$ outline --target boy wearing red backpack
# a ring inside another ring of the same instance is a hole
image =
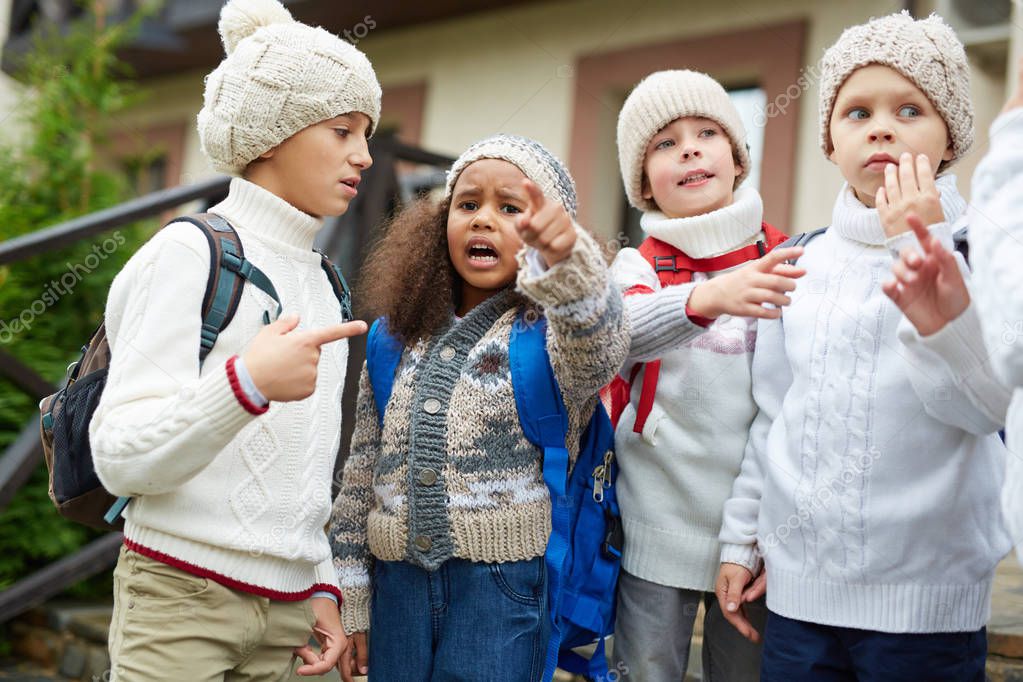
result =
[[[205,234],[187,222],[175,220],[136,253],[111,285],[105,322],[112,355],[106,387],[89,428],[96,473],[109,493],[133,498],[125,511],[124,544],[114,574],[114,607],[109,643],[113,680],[278,680],[290,676],[296,655],[304,662],[297,673],[322,675],[334,667],[347,642],[339,618],[340,589],[324,527],[330,513],[332,476],[340,435],[340,399],[348,354],[347,337],[366,331],[364,322],[341,323],[342,309],[312,243],[326,216],[343,214],[356,194],[361,174],[372,162],[366,141],[379,119],[381,90],[367,57],[332,33],[296,22],[276,0],[233,0],[223,8],[218,26],[228,56],[208,77],[197,129],[203,150],[218,169],[234,174],[227,199],[210,209],[216,225],[236,231],[246,256],[239,273],[247,279],[230,322],[201,363],[199,342],[214,333],[201,316],[208,275],[215,269]],[[323,650],[317,653],[307,644],[314,632]]]
[[[703,673],[706,680],[756,680],[759,676],[759,647],[739,636],[722,617],[713,593],[720,555],[718,539],[723,507],[739,469],[750,426],[756,411],[751,394],[750,366],[758,318],[776,318],[803,271],[783,262],[801,252],[797,249],[771,250],[788,237],[762,220],[762,201],[756,189],[739,187],[749,172],[750,160],[743,123],[723,87],[706,74],[690,71],[663,71],[649,75],[630,93],[619,116],[617,139],[622,176],[630,203],[641,211],[645,239],[638,249],[622,249],[613,266],[614,277],[623,291],[632,327],[632,343],[616,394],[623,407],[615,440],[619,464],[618,493],[625,535],[614,650],[617,668],[644,682],[683,679],[687,667],[691,635],[700,601],[707,605],[703,645]],[[761,623],[766,614],[762,601],[747,605],[750,617]]]

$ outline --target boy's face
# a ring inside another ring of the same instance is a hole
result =
[[[671,218],[693,217],[732,204],[735,179],[743,170],[735,162],[730,139],[718,123],[706,118],[686,117],[677,119],[663,128],[650,139],[645,152],[642,197],[654,202],[662,213]]]
[[[244,176],[269,190],[300,210],[314,217],[334,216],[344,214],[356,195],[362,172],[372,164],[367,141],[371,121],[365,114],[354,112],[335,117],[310,126],[293,135],[249,165]]]
[[[514,222],[528,207],[528,198],[522,185],[525,175],[518,167],[507,161],[495,159],[481,159],[470,164],[460,174],[453,188],[447,223],[447,239],[450,257],[456,271],[463,281],[461,299],[465,308],[485,299],[514,281],[518,270],[516,255],[523,243]]]
[[[836,164],[860,201],[868,207],[874,207],[876,191],[884,184],[884,167],[889,164],[897,164],[901,153],[926,154],[935,170],[942,161],[952,158],[947,126],[927,97],[917,86],[893,69],[880,65],[869,65],[854,71],[839,89],[829,124],[829,131],[833,150],[828,157]]]

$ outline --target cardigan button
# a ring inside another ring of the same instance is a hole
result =
[[[418,481],[421,485],[428,486],[434,485],[438,479],[438,475],[436,471],[429,468],[421,470],[418,476]]]
[[[444,361],[449,362],[455,358],[456,353],[455,349],[449,346],[445,346],[440,352],[440,356]]]
[[[423,409],[428,413],[432,415],[436,414],[440,411],[441,407],[440,401],[434,398],[430,398],[425,400],[423,404]]]
[[[424,552],[428,552],[432,547],[432,540],[426,536],[421,535],[416,537],[414,542],[415,546],[419,551]]]

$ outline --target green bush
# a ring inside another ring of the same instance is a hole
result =
[[[98,3],[66,32],[43,31],[19,67],[29,95],[21,109],[24,134],[15,143],[0,147],[0,242],[117,204],[129,197],[127,178],[102,166],[102,151],[107,132],[117,125],[117,116],[138,99],[138,91],[115,54],[137,28],[138,18],[123,22],[107,22]],[[100,322],[108,288],[115,274],[147,235],[147,229],[134,227],[100,235],[68,248],[50,252],[0,268],[0,349],[16,357],[56,385],[67,367]],[[59,518],[48,498],[46,468],[42,463],[0,516],[0,590],[93,539],[98,533]],[[35,399],[4,379],[0,379],[0,452],[38,415]],[[109,593],[109,574],[73,588],[77,595]]]

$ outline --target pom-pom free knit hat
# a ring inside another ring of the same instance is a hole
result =
[[[369,60],[357,48],[325,30],[297,22],[278,0],[230,0],[221,11],[218,28],[227,56],[206,79],[203,108],[198,115],[198,131],[202,150],[219,170],[238,175],[252,161],[304,128],[345,113],[360,112],[371,118],[371,131],[377,127],[380,113],[381,89]]]
[[[959,158],[971,147],[974,137],[973,108],[970,96],[970,71],[964,48],[952,29],[936,13],[923,20],[914,20],[907,11],[903,11],[848,28],[824,54],[820,64],[820,93],[819,106],[821,147],[827,156],[833,151],[829,129],[836,96],[842,84],[856,69],[872,64],[884,65],[896,71],[915,84],[928,98],[946,123],[953,151],[953,159],[942,163],[942,169]]]
[[[620,169],[628,200],[631,205],[642,211],[658,210],[655,202],[642,198],[642,183],[646,146],[655,134],[674,120],[686,117],[700,117],[713,120],[721,126],[730,139],[735,157],[743,169],[734,182],[736,188],[747,177],[751,164],[745,130],[738,112],[723,86],[707,74],[689,70],[668,70],[653,73],[642,80],[628,96],[619,115],[617,126],[617,141]]]
[[[532,181],[537,184],[546,197],[559,201],[572,218],[576,217],[577,204],[575,184],[565,165],[539,142],[528,138],[506,134],[498,134],[472,144],[454,163],[448,172],[444,199],[450,199],[455,184],[462,171],[473,162],[483,159],[499,159],[511,163],[517,167]]]

